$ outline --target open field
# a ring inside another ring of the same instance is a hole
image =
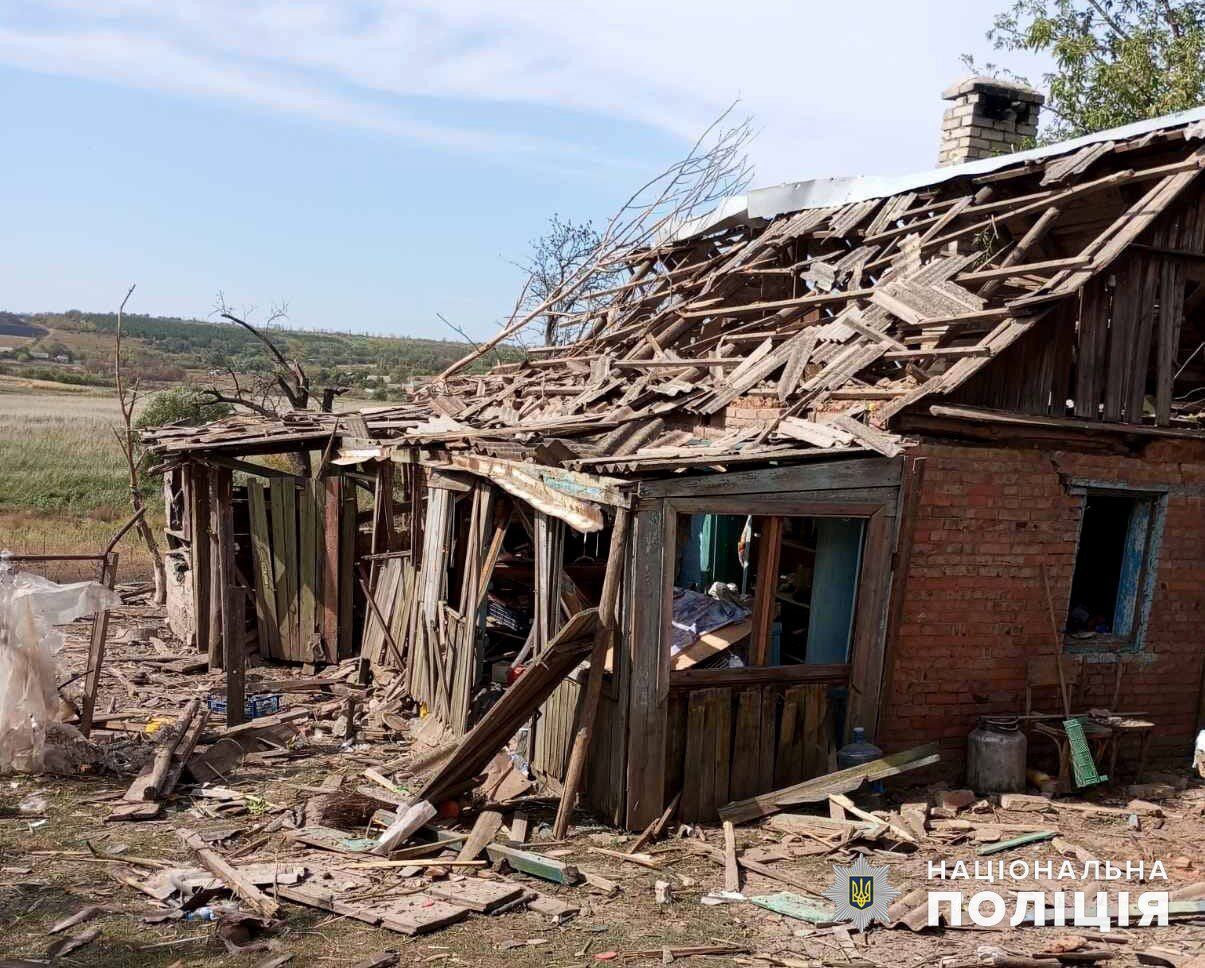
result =
[[[0,550],[31,553],[74,553],[101,550],[130,513],[127,478],[124,462],[112,431],[121,422],[116,402],[110,394],[61,388],[51,384],[0,378]],[[127,580],[148,575],[149,559],[140,544],[127,538],[120,547],[122,577]],[[153,522],[157,528],[161,522],[156,492],[152,497]],[[76,577],[60,570],[55,577]]]

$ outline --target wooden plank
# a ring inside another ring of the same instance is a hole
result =
[[[258,887],[231,865],[215,851],[207,847],[199,835],[192,831],[180,829],[177,833],[181,840],[193,851],[201,865],[233,891],[255,912],[266,918],[274,918],[279,910],[278,902],[260,891]],[[230,474],[230,470],[222,469],[219,473]]]
[[[732,730],[732,689],[715,689],[711,691],[709,719],[714,740],[714,765],[713,796],[714,810],[710,812],[710,816],[730,799],[730,776],[733,739]]]
[[[556,883],[570,885],[577,883],[582,879],[577,868],[555,859],[498,843],[487,844],[486,850],[490,858],[496,862],[502,861],[515,870]]]
[[[872,782],[937,763],[940,759],[935,742],[886,756],[870,762],[804,781],[789,787],[725,805],[720,811],[720,817],[738,823],[770,815],[791,806],[824,801],[833,793],[848,793],[857,789],[865,782]]]
[[[692,498],[710,496],[727,497],[752,494],[773,494],[819,490],[841,491],[850,488],[882,487],[898,485],[902,462],[878,457],[844,459],[834,458],[817,464],[784,466],[753,471],[744,471],[675,478],[640,483],[639,498],[680,497]]]
[[[318,572],[318,557],[321,544],[320,531],[321,512],[318,495],[317,482],[308,480],[303,482],[300,493],[299,512],[300,536],[298,564],[299,584],[299,646],[302,660],[306,662],[320,661],[323,657],[313,649],[314,637],[317,631],[317,620],[319,600]]]
[[[773,784],[780,701],[777,691],[769,687],[763,687],[761,691],[761,732],[758,742],[757,751],[758,757],[757,788],[759,792],[773,789]]]
[[[320,574],[321,608],[320,626],[325,656],[328,662],[337,662],[339,658],[339,625],[340,609],[339,598],[340,586],[339,575],[341,534],[340,521],[342,506],[342,483],[339,477],[331,475],[322,481],[323,493],[323,517],[322,542],[320,550]]]
[[[476,859],[489,843],[493,841],[503,823],[503,815],[501,811],[488,809],[482,811],[478,816],[468,837],[457,856],[457,860],[464,861]]]
[[[756,584],[753,607],[753,626],[749,660],[752,666],[768,665],[771,631],[776,608],[775,595],[778,583],[778,572],[783,526],[783,518],[776,516],[761,518],[757,542]]]
[[[208,525],[210,574],[209,584],[208,619],[209,639],[205,646],[208,654],[209,670],[219,670],[223,667],[222,622],[221,602],[222,598],[220,572],[220,555],[218,533],[220,529],[217,471],[214,467],[208,475],[209,501],[209,521]]]
[[[268,658],[281,659],[280,628],[276,610],[276,591],[273,573],[273,560],[269,532],[266,492],[264,483],[251,478],[248,482],[249,519],[254,569],[256,618],[259,631],[259,647],[261,655]]]
[[[343,490],[341,505],[338,576],[339,584],[338,650],[340,658],[347,658],[355,655],[353,635],[354,626],[355,566],[357,531],[357,488],[350,483]],[[411,522],[415,516],[411,511]]]
[[[209,613],[213,565],[210,557],[209,510],[209,485],[206,465],[191,460],[187,465],[191,522],[190,571],[192,586],[195,638],[194,647],[201,652],[207,652],[210,638]]]
[[[833,767],[830,763],[830,753],[834,745],[830,730],[827,686],[809,685],[802,688],[803,721],[800,778],[805,779],[825,773]]]
[[[762,705],[760,688],[743,688],[736,691],[736,710],[732,761],[730,775],[730,796],[736,800],[746,799],[762,791],[759,773]]]
[[[848,683],[851,667],[847,664],[819,665],[797,664],[784,666],[764,667],[742,667],[731,669],[702,669],[692,668],[672,673],[670,682],[671,692],[707,687],[757,687],[768,684],[810,683],[817,684],[844,685]]]
[[[437,930],[467,917],[469,909],[422,893],[418,893],[382,901],[342,901],[330,890],[307,884],[296,886],[279,885],[276,890],[278,895],[292,902],[316,908],[409,935],[418,935]],[[389,964],[388,960],[372,959],[368,965]]]
[[[889,511],[886,506],[870,516],[866,524],[861,571],[856,598],[854,627],[852,633],[850,691],[846,733],[855,725],[863,726],[871,736],[876,734],[879,720],[884,669],[885,629],[891,559],[891,547],[895,532],[894,502]]]
[[[293,478],[274,478],[270,483],[272,530],[272,548],[277,597],[277,613],[279,624],[282,657],[295,661],[302,661],[298,623],[299,611],[297,594],[298,576],[296,540],[297,534],[296,487]]]
[[[703,797],[704,785],[702,759],[706,745],[706,689],[690,693],[687,703],[685,735],[685,765],[680,810],[682,818],[689,821],[696,821],[703,817]]]
[[[635,520],[631,568],[627,570],[631,587],[629,630],[626,638],[629,684],[626,782],[627,796],[625,826],[631,830],[641,830],[664,810],[665,759],[669,648],[666,636],[668,596],[666,588],[672,580],[665,567],[665,556],[672,553],[672,539],[667,550],[667,537],[674,518],[659,503],[638,512]]]
[[[1184,265],[1174,260],[1166,260],[1160,268],[1159,282],[1158,335],[1156,345],[1156,380],[1155,413],[1157,426],[1168,426],[1170,422],[1170,412],[1180,336],[1184,315]]]
[[[427,886],[426,893],[480,913],[489,913],[522,897],[526,889],[521,885],[504,882],[465,878],[454,882],[436,882]]]
[[[804,687],[794,686],[784,691],[782,712],[779,730],[775,763],[774,786],[778,788],[784,787],[801,779],[803,752],[803,732],[805,711],[803,707]]]
[[[223,660],[226,684],[226,720],[228,725],[236,725],[244,721],[246,647],[244,590],[237,584],[233,519],[232,471],[225,468],[215,468],[213,472],[218,520],[218,586],[221,597]]]
[[[723,824],[725,873],[724,882],[724,890],[733,893],[738,893],[741,888],[741,879],[736,852],[735,831],[734,826],[731,821],[724,820]]]

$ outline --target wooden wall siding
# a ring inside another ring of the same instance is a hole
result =
[[[535,618],[536,652],[541,654],[562,624],[562,596],[565,523],[536,510],[533,520],[536,586],[535,591]],[[532,766],[555,787],[563,778],[573,731],[574,720],[581,689],[577,681],[569,679],[559,684],[540,709],[534,725]]]
[[[1114,265],[1113,270],[1090,281],[1075,298],[1066,301],[949,397],[954,401],[1008,411],[1120,423],[1142,423],[1145,408],[1152,405],[1158,425],[1169,426],[1176,370],[1183,361],[1180,345],[1188,271],[1205,251],[1205,194],[1199,194],[1161,216]],[[1065,402],[1074,400],[1070,413]]]
[[[261,655],[273,659],[298,662],[335,662],[341,654],[340,638],[350,645],[350,628],[344,629],[343,614],[350,627],[350,599],[346,605],[341,600],[349,586],[338,578],[336,570],[351,552],[343,547],[349,537],[354,541],[354,509],[342,500],[341,490],[325,481],[277,475],[266,484],[255,478],[248,479],[247,490],[251,590]],[[332,508],[328,515],[326,500],[331,495]],[[351,526],[341,519],[351,513]],[[332,534],[327,537],[328,518]]]
[[[500,549],[508,517],[506,509],[499,509],[499,491],[486,483],[475,483],[466,491],[452,490],[429,478],[421,548],[417,567],[409,550],[379,560],[374,598],[378,607],[367,616],[361,654],[387,666],[405,670],[408,692],[457,737],[468,730],[473,690],[480,670],[481,636],[486,592]],[[454,593],[448,586],[448,576],[455,572],[461,581]],[[386,621],[398,652],[394,652],[380,620]],[[461,539],[453,544],[454,531],[461,530]],[[463,514],[462,529],[453,528]]]
[[[669,696],[666,795],[668,799],[681,791],[679,818],[687,822],[713,821],[720,807],[733,800],[746,798],[828,772],[835,752],[826,684],[769,683],[756,686],[675,690]]]

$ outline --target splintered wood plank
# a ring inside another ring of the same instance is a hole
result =
[[[830,755],[833,745],[828,707],[828,687],[823,685],[809,685],[804,688],[803,702],[804,716],[802,740],[802,780],[817,776],[830,771]]]
[[[736,709],[733,748],[730,776],[730,795],[732,799],[741,800],[753,796],[760,791],[759,782],[759,771],[762,709],[761,690],[754,688],[747,688],[736,691]]]
[[[801,779],[803,714],[801,701],[805,687],[796,686],[788,689],[783,693],[783,706],[778,738],[775,766],[774,783],[776,787],[786,786]]]
[[[283,657],[296,661],[303,659],[299,647],[297,590],[298,578],[296,540],[297,533],[296,488],[293,478],[273,478],[270,484],[272,530],[272,548],[277,597],[277,614],[280,625],[280,638]]]
[[[260,638],[260,652],[266,657],[278,659],[283,658],[280,641],[280,627],[277,615],[277,602],[266,495],[266,491],[262,482],[250,478],[248,485],[251,539],[254,569],[256,615]]]

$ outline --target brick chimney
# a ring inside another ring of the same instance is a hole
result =
[[[955,84],[942,93],[943,99],[951,102],[944,115],[938,165],[947,166],[1013,152],[1023,147],[1024,142],[1036,135],[1040,107],[1045,99],[1041,93],[1023,85],[997,78],[983,77],[969,77]]]

